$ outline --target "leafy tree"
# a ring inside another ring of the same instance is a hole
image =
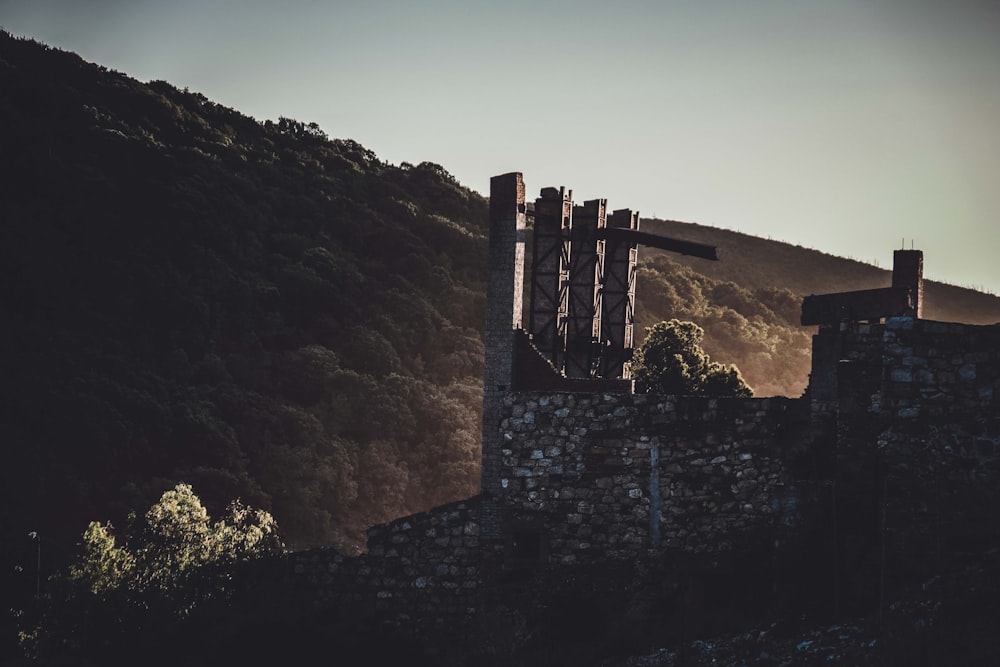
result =
[[[120,589],[127,584],[127,578],[132,575],[136,562],[135,556],[126,549],[116,545],[116,539],[111,533],[111,524],[103,525],[97,522],[91,522],[83,536],[84,554],[79,563],[71,566],[69,572],[69,580],[79,585],[95,596],[101,596]]]
[[[110,525],[91,522],[83,536],[80,560],[50,583],[50,594],[42,601],[38,615],[20,635],[27,654],[51,661],[62,655],[86,656],[156,638],[169,637],[202,605],[210,600],[223,603],[234,592],[233,575],[237,563],[281,552],[284,547],[278,535],[276,523],[269,513],[232,501],[222,519],[214,523],[190,485],[180,484],[168,491],[140,519],[133,517],[124,544],[119,545]]]
[[[191,575],[208,566],[228,564],[281,551],[283,546],[278,536],[276,523],[268,512],[247,508],[238,500],[231,503],[222,521],[212,523],[207,511],[189,485],[182,483],[163,494],[160,500],[147,511],[138,529],[134,549],[134,567],[130,568],[131,576],[126,578],[127,586],[138,591],[159,590],[169,597],[183,592]],[[84,563],[93,558],[105,558],[99,549],[93,553],[84,552]]]
[[[712,362],[701,346],[705,331],[693,322],[672,319],[647,328],[644,343],[637,349],[632,364],[637,391],[684,395],[749,397],[753,392],[742,378],[737,368]]]

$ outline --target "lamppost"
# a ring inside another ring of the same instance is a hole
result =
[[[40,578],[41,564],[41,540],[37,531],[32,531],[28,533],[28,537],[32,540],[36,542],[36,599],[40,599],[40,584],[41,576]]]

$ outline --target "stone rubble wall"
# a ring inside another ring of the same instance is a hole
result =
[[[822,329],[813,341],[816,359],[807,398],[722,399],[633,394],[536,391],[498,393],[497,493],[486,502],[481,495],[369,529],[368,553],[352,558],[326,548],[287,555],[282,584],[313,609],[336,610],[342,621],[372,617],[417,637],[423,632],[497,640],[498,619],[510,619],[509,637],[531,636],[526,619],[534,598],[566,579],[565,593],[589,586],[580,573],[616,571],[613,564],[743,560],[749,541],[763,537],[778,550],[807,534],[838,556],[815,566],[821,579],[835,566],[844,596],[854,595],[850,586],[876,591],[933,571],[934,559],[999,543],[994,519],[1000,500],[1000,328],[892,318],[883,324],[855,324],[842,330]],[[626,585],[616,579],[605,582],[609,591]]]
[[[369,529],[367,553],[357,556],[347,556],[332,549],[317,549],[289,554],[290,583],[300,589],[313,605],[320,608],[341,608],[357,615],[388,615],[392,623],[398,625],[430,621],[440,624],[475,613],[475,592],[482,581],[479,514],[479,497],[446,505]]]
[[[756,527],[789,523],[788,511],[793,484],[785,468],[786,445],[783,440],[789,399],[717,399],[624,394],[514,393],[505,397],[501,419],[502,445],[501,483],[507,505],[518,509],[523,516],[543,516],[549,561],[566,564],[633,557],[649,549],[661,548],[699,553],[732,549],[732,537]]]
[[[1000,325],[981,326],[899,318],[893,318],[878,327],[882,335],[884,376],[886,381],[879,405],[873,407],[895,418],[906,420],[922,416],[940,418],[950,415],[973,415],[977,413],[996,413],[1000,408]]]
[[[930,575],[936,562],[953,561],[964,553],[979,553],[1000,547],[1000,530],[994,520],[1000,506],[1000,326],[977,326],[894,317],[882,325],[884,382],[882,391],[871,408],[883,419],[875,445],[887,468],[883,499],[888,557],[898,577]]]
[[[496,541],[480,535],[481,496],[370,528],[367,553],[351,558],[328,548],[289,554],[289,582],[301,590],[317,607],[349,609],[351,614],[390,614],[395,625],[418,624],[424,616],[446,624],[473,617],[485,587],[494,586],[497,572],[585,565],[647,556],[654,551],[719,552],[733,548],[733,537],[756,527],[786,525],[794,520],[793,490],[781,460],[787,447],[780,439],[790,401],[783,399],[704,399],[612,394],[507,393],[502,408],[501,510],[506,537]],[[540,551],[527,556],[518,552],[517,541],[525,531],[539,535]]]
[[[839,539],[856,546],[844,550],[844,567],[857,571],[867,568],[880,580],[879,587],[891,591],[894,580],[901,582],[929,576],[937,563],[953,561],[963,553],[978,553],[1000,546],[1000,533],[993,518],[1000,507],[1000,326],[970,325],[897,317],[878,324],[855,324],[844,331],[821,330],[814,340],[814,367],[810,388],[814,423],[823,423],[833,440],[836,459],[828,476],[834,481],[836,514],[840,516]]]

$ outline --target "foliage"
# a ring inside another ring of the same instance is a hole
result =
[[[680,263],[676,258],[656,253],[650,253],[642,259],[638,273],[636,325],[647,330],[661,320],[676,319],[694,322],[704,330],[703,349],[720,364],[737,364],[747,384],[753,388],[756,395],[800,395],[806,386],[810,365],[811,330],[798,324],[800,298],[787,288],[763,287],[750,289],[742,284],[710,278]],[[643,337],[637,336],[640,346]]]
[[[643,218],[642,225],[646,231],[716,246],[721,260],[716,262],[642,247],[637,285],[636,332],[668,318],[694,321],[705,329],[704,349],[721,363],[736,363],[757,395],[799,396],[808,382],[812,328],[799,325],[802,297],[809,295],[876,288],[890,285],[890,273],[875,266],[786,243],[695,223]],[[931,281],[925,281],[924,316],[933,320],[988,324],[1000,321],[1000,298]],[[891,248],[872,248],[872,254],[889,260]]]
[[[487,211],[485,198],[462,187],[440,165],[390,166],[355,141],[329,138],[316,126],[284,117],[262,123],[162,81],[144,84],[84,62],[75,56],[0,32],[0,177],[5,182],[0,244],[0,338],[0,441],[18,443],[0,473],[0,503],[16,520],[12,531],[42,530],[51,539],[67,544],[93,516],[107,516],[120,526],[130,512],[151,505],[164,485],[185,479],[203,491],[206,506],[217,510],[235,496],[275,514],[293,547],[333,544],[350,553],[360,550],[368,525],[476,493],[479,439]]]
[[[69,580],[96,596],[102,597],[128,586],[128,581],[135,571],[136,561],[135,556],[125,548],[117,546],[116,539],[111,533],[111,525],[92,521],[82,537],[83,555],[80,562],[71,566],[69,572]]]
[[[233,570],[243,563],[284,550],[272,515],[233,501],[222,519],[214,523],[189,484],[180,484],[168,491],[140,518],[134,517],[127,531],[125,544],[119,545],[110,525],[92,521],[83,535],[83,553],[65,575],[53,577],[48,594],[32,627],[21,631],[22,642],[28,654],[48,661],[64,653],[77,656],[99,652],[101,646],[135,642],[151,633],[160,635],[189,617],[206,601],[223,601],[233,593]]]
[[[700,346],[704,335],[703,329],[694,323],[674,319],[666,322],[661,322],[646,330],[645,341],[636,351],[633,363],[633,373],[637,391],[682,395],[728,396],[747,397],[752,395],[750,388],[743,380],[737,368],[713,362]]]
[[[231,502],[222,520],[212,523],[207,511],[188,484],[178,484],[175,488],[164,493],[160,500],[147,511],[134,538],[133,556],[126,550],[118,562],[133,562],[133,567],[127,569],[129,588],[140,590],[156,589],[168,595],[183,588],[189,574],[207,566],[230,564],[267,554],[280,553],[283,548],[273,517],[267,512],[250,508],[238,500]],[[101,562],[107,561],[102,548],[93,552],[85,551],[84,563],[96,558]],[[97,582],[115,576],[116,570],[104,571]],[[95,580],[83,577],[78,580],[88,583]],[[80,572],[71,570],[71,579]]]

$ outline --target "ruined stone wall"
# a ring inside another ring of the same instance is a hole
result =
[[[886,380],[879,405],[873,406],[884,413],[903,420],[925,417],[939,418],[953,416],[984,417],[1000,409],[1000,325],[980,326],[893,317],[880,327],[883,345],[882,363]]]
[[[1000,534],[993,520],[1000,506],[1000,327],[945,323],[897,316],[879,324],[852,324],[843,329],[825,328],[815,337],[813,371],[809,388],[814,428],[820,429],[832,444],[834,455],[830,463],[831,495],[828,512],[838,553],[839,579],[866,582],[870,591],[893,591],[894,585],[931,575],[940,563],[953,562],[964,553],[976,553],[1000,546]]]
[[[765,527],[784,529],[795,520],[795,484],[784,464],[795,443],[788,440],[791,401],[784,399],[708,399],[639,395],[554,393],[506,393],[500,417],[502,448],[500,515],[505,536],[497,540],[481,534],[479,497],[371,528],[367,554],[351,558],[330,550],[320,549],[291,555],[289,577],[318,606],[352,609],[351,614],[390,614],[399,625],[431,612],[451,623],[474,614],[484,586],[493,586],[498,574],[648,557],[653,552],[717,553],[733,549],[742,534]]]
[[[855,323],[842,331],[828,327],[820,330],[813,341],[813,362],[808,393],[816,410],[823,412],[854,407],[881,416],[885,419],[912,419],[922,416],[939,418],[996,410],[1000,405],[1000,325],[984,326],[940,322],[895,316],[882,324]]]
[[[899,318],[888,320],[882,330],[884,378],[883,388],[872,407],[883,418],[876,445],[887,469],[883,502],[889,566],[896,577],[930,575],[941,562],[953,562],[968,553],[981,553],[1000,546],[1000,531],[995,520],[1000,502],[1000,326],[979,326]]]
[[[550,561],[566,564],[632,557],[650,548],[703,553],[729,550],[739,536],[755,528],[785,525],[792,520],[795,483],[785,465],[793,446],[788,429],[790,400],[784,399],[717,399],[645,395],[516,393],[505,397],[501,419],[503,438],[501,481],[507,506],[517,509],[524,533],[531,530],[530,517],[536,517],[542,531],[544,556]]]
[[[482,583],[482,562],[485,549],[480,540],[480,498],[476,498],[439,507],[427,512],[403,518],[369,529],[367,554],[347,556],[332,549],[317,549],[289,554],[283,584],[294,590],[293,596],[316,610],[336,610],[341,624],[364,623],[374,619],[417,637],[424,632],[446,633],[459,632],[478,610],[478,590]]]
[[[815,581],[802,597],[833,608],[877,609],[883,597],[962,555],[1000,546],[995,518],[1000,506],[1000,328],[893,318],[884,323],[823,328],[814,340],[816,360],[806,399],[722,399],[582,392],[497,392],[495,494],[490,513],[483,513],[484,496],[458,502],[370,529],[367,554],[351,558],[326,549],[288,555],[281,584],[313,608],[337,611],[339,628],[365,618],[419,638],[424,633],[498,644],[489,650],[503,651],[529,636],[537,615],[556,604],[579,605],[579,591],[595,586],[591,600],[596,606],[615,590],[643,591],[665,581],[690,588],[682,597],[661,589],[665,605],[684,618],[723,581],[726,589],[747,580],[764,579],[767,590],[797,590]]]

